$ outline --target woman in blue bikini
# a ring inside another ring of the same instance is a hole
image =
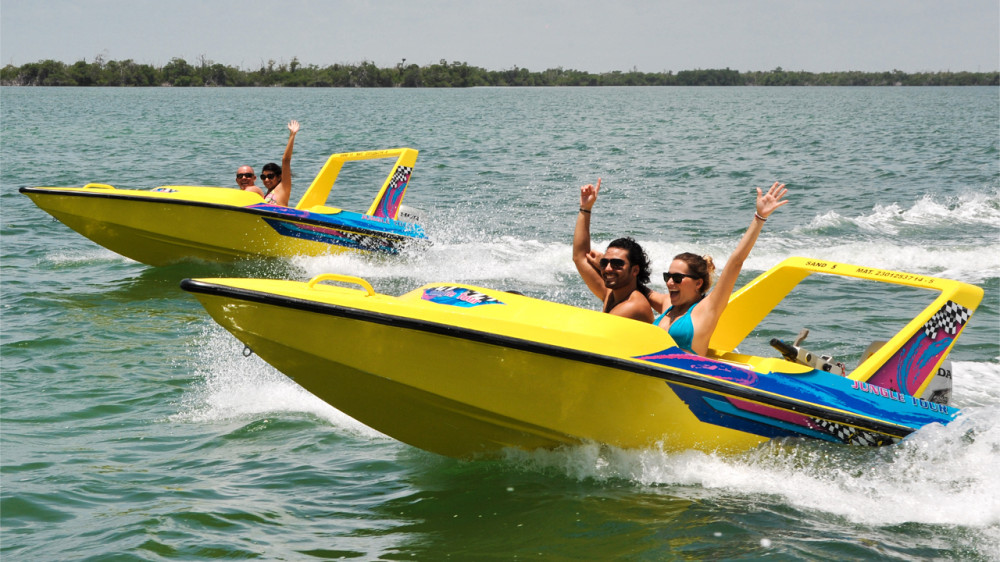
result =
[[[758,187],[755,213],[750,225],[720,274],[713,290],[709,292],[715,267],[711,257],[704,257],[689,253],[676,255],[664,277],[668,292],[665,298],[650,297],[651,304],[663,311],[653,322],[668,331],[680,348],[699,355],[705,355],[713,332],[729,301],[739,274],[767,219],[775,210],[789,201],[782,199],[787,192],[785,185],[775,182],[765,194]],[[654,292],[655,297],[665,296]]]
[[[713,332],[729,301],[739,274],[767,219],[774,211],[789,202],[783,198],[787,192],[785,185],[775,182],[765,194],[758,187],[755,213],[750,225],[720,274],[713,290],[709,292],[715,267],[711,257],[685,253],[675,256],[664,276],[668,293],[649,292],[648,299],[654,310],[661,312],[653,322],[668,332],[680,348],[691,353],[705,356]],[[592,253],[588,258],[592,263],[602,256]]]

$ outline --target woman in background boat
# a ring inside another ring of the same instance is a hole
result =
[[[280,167],[275,163],[268,163],[262,168],[261,179],[266,191],[263,196],[266,203],[288,206],[291,191],[292,175],[290,165],[295,137],[300,128],[299,121],[292,120],[287,124],[290,133]]]
[[[712,335],[727,305],[745,261],[753,247],[768,217],[778,208],[786,204],[788,200],[783,199],[787,192],[785,185],[775,182],[765,193],[758,187],[754,216],[745,234],[729,258],[712,291],[709,292],[715,267],[711,257],[687,253],[676,255],[664,277],[668,293],[649,292],[648,299],[654,310],[661,313],[652,322],[668,332],[681,349],[696,354],[705,356]],[[598,268],[598,260],[603,257],[591,251],[587,258],[593,267]]]

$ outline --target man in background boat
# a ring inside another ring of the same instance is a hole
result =
[[[589,184],[581,187],[579,211],[574,232],[573,259],[579,273],[589,288],[604,303],[603,312],[649,323],[653,321],[652,308],[647,297],[649,290],[646,286],[650,279],[650,266],[648,258],[639,244],[630,237],[613,240],[599,261],[599,271],[594,269],[588,260],[591,249],[590,225],[591,209],[596,201],[601,182],[599,178],[595,187]]]
[[[252,167],[244,165],[239,167],[236,173],[236,182],[240,189],[264,196],[264,191],[259,187],[255,185],[256,175]]]

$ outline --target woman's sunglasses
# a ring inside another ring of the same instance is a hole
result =
[[[613,270],[618,270],[624,268],[626,263],[623,259],[611,258],[613,259],[602,258],[599,262],[600,268],[604,269],[610,264]]]
[[[276,174],[271,173],[271,174],[262,173],[260,177],[263,180],[268,180],[272,179],[276,177]]]
[[[671,280],[676,284],[680,284],[684,278],[689,278],[696,279],[697,277],[692,275],[680,273],[674,273],[664,272],[663,276],[665,283]]]

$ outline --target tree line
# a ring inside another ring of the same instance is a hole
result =
[[[897,70],[882,72],[862,72],[858,71],[824,72],[786,71],[779,67],[769,71],[740,72],[732,69],[705,69],[649,73],[636,70],[595,73],[557,68],[536,72],[521,68],[495,71],[469,65],[465,62],[449,62],[442,59],[439,63],[422,66],[402,61],[393,67],[381,68],[367,61],[358,64],[302,65],[295,57],[289,63],[270,61],[253,70],[245,70],[212,62],[203,56],[193,64],[182,58],[174,58],[162,67],[136,63],[132,59],[104,61],[100,56],[90,63],[83,60],[68,64],[51,59],[17,66],[9,64],[0,69],[0,86],[123,86],[142,87],[165,86],[188,87],[410,87],[437,88],[491,86],[973,86],[1000,86],[1000,72],[930,72],[908,73]]]

